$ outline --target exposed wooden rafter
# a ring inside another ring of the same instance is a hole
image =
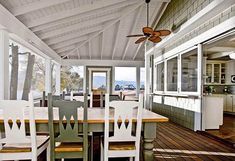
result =
[[[73,8],[75,9],[65,11],[44,17],[37,19],[34,20],[27,23],[26,25],[31,28],[32,27],[38,26],[44,24],[54,21],[70,17],[76,15],[77,15],[88,12],[95,10],[101,9],[109,6],[114,5],[118,3],[124,2],[126,1],[125,6],[126,5],[129,3],[129,4],[133,4],[135,2],[132,0],[128,2],[127,1],[127,0],[111,0],[113,1],[107,0],[101,0],[92,5],[85,5],[78,8]]]
[[[64,34],[65,33],[71,32],[72,31],[81,29],[86,28],[89,26],[95,26],[105,22],[108,21],[118,18],[120,15],[119,13],[116,13],[108,15],[101,17],[97,17],[99,18],[89,20],[76,24],[72,25],[62,28],[54,30],[49,32],[45,32],[45,33],[39,35],[40,38],[42,39],[46,39],[52,37],[53,37]]]
[[[29,5],[19,6],[17,7],[12,9],[11,11],[14,16],[17,16],[21,15],[37,10],[41,9],[55,5],[56,5],[70,1],[71,0],[40,0],[42,1],[37,1],[27,4]]]
[[[103,26],[97,26],[84,30],[80,30],[82,31],[74,32],[69,34],[63,35],[65,36],[56,37],[51,39],[45,40],[46,43],[50,45],[55,44],[68,40],[80,37],[85,35],[90,34],[94,32],[97,32],[103,29]]]
[[[124,12],[121,14],[123,15],[119,16],[121,17],[115,20],[111,23],[110,24],[105,26],[102,30],[96,33],[89,39],[83,43],[79,46],[77,48],[80,48],[81,47],[89,41],[96,37],[98,35],[106,30],[114,24],[119,21],[123,18],[125,17],[134,11],[135,9],[144,4],[144,0],[143,2],[142,0],[137,2],[140,2],[134,5],[129,8]],[[76,48],[74,49],[75,51],[76,49]]]
[[[49,46],[53,49],[57,49],[69,46],[72,44],[74,44],[84,41],[88,39],[88,36],[82,36],[84,37],[80,37],[73,39],[69,39],[71,40],[64,41],[60,43],[59,43]]]
[[[142,13],[144,7],[142,6],[140,7],[139,7],[138,11],[137,9],[138,12],[135,18],[134,23],[131,30],[130,34],[132,34],[135,30],[140,17]],[[130,37],[127,42],[123,56],[122,55],[122,60],[124,60],[128,50],[129,46],[131,42]]]

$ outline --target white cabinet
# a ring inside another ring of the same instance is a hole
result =
[[[205,129],[219,129],[219,126],[223,124],[223,97],[219,96],[205,96],[203,99],[203,106],[204,112],[203,119],[205,122]]]
[[[206,83],[209,84],[225,84],[225,63],[217,62],[212,62],[208,61],[206,65]]]
[[[231,112],[233,112],[233,95],[227,95],[226,98],[226,111]]]

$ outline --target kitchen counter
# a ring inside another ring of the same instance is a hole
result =
[[[205,124],[205,129],[219,129],[219,126],[223,124],[223,110],[224,98],[221,96],[209,95],[204,97],[203,98],[203,105],[204,115],[203,119]]]

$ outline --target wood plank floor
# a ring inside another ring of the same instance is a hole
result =
[[[226,141],[234,145],[235,145],[235,116],[233,115],[231,115],[225,114],[223,120],[223,125],[219,127],[221,128],[217,130],[206,130],[207,133],[214,136]]]
[[[235,149],[227,146],[219,142],[197,133],[191,130],[182,127],[173,123],[167,122],[169,123],[159,123],[157,127],[157,137],[154,142],[154,156],[156,161],[235,161]],[[119,159],[110,159],[110,161],[128,161],[128,159],[122,158],[124,159],[117,158]],[[98,143],[95,147],[97,146],[96,151],[96,155],[100,153],[98,149],[99,145]],[[99,161],[99,155],[94,157],[94,161]]]
[[[159,123],[157,129],[157,137],[155,141],[155,147],[154,149],[155,153],[154,153],[156,160],[189,161],[235,161],[235,150],[227,146],[209,138],[196,133],[188,129],[179,126],[172,123]]]

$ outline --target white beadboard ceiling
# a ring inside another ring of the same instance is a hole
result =
[[[138,38],[127,38],[126,35],[142,33],[142,27],[146,25],[146,7],[145,0],[0,0],[0,4],[4,7],[36,35],[62,58],[76,59],[109,60],[144,60],[143,44],[138,46],[134,43]],[[153,23],[157,20],[163,7],[170,0],[151,0],[150,5],[150,22]]]

